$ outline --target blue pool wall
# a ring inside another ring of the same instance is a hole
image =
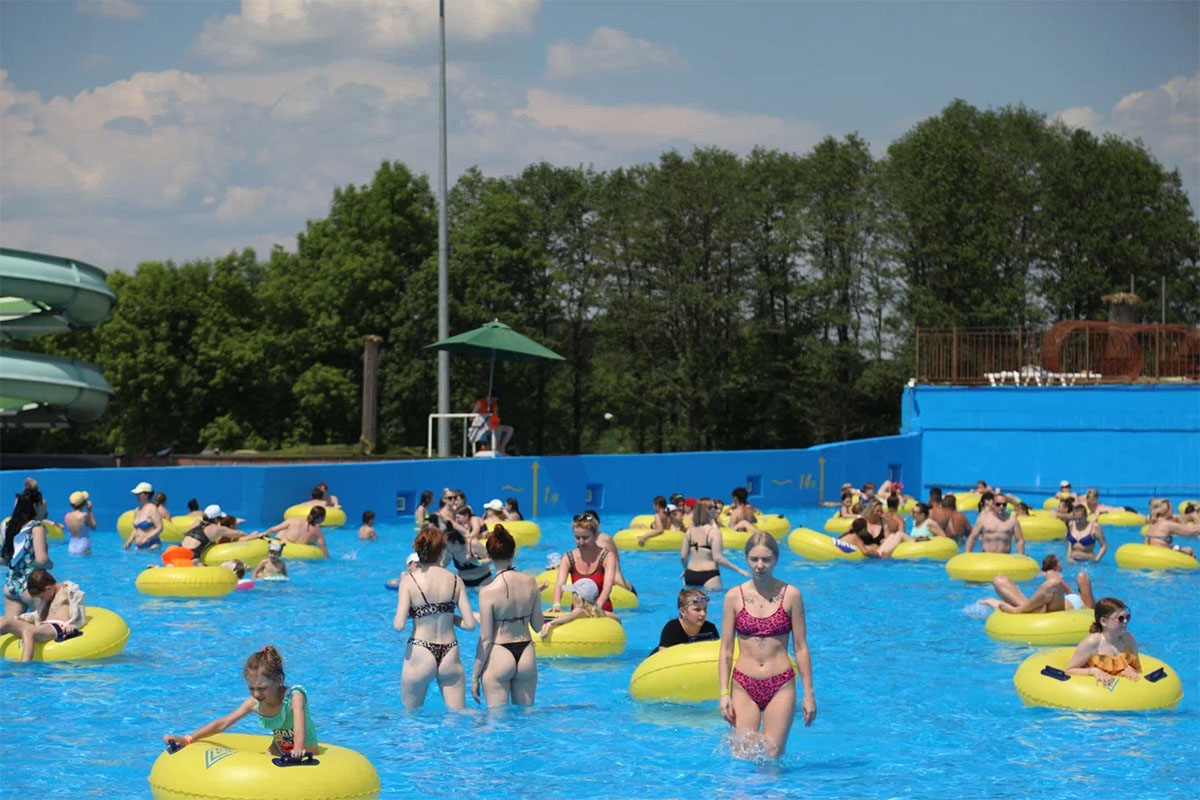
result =
[[[242,465],[145,468],[55,469],[0,473],[0,490],[10,497],[20,490],[25,475],[34,476],[51,504],[51,517],[61,519],[70,492],[87,489],[102,523],[133,506],[132,486],[144,480],[168,495],[168,507],[175,512],[184,511],[188,498],[195,497],[204,505],[213,501],[257,526],[277,522],[286,506],[306,500],[314,483],[324,479],[349,514],[350,522],[358,522],[364,509],[374,510],[380,523],[411,517],[422,489],[462,488],[477,511],[491,497],[517,497],[526,516],[574,514],[586,508],[621,514],[649,511],[653,496],[678,491],[694,496],[712,495],[727,498],[734,487],[747,486],[755,504],[768,509],[815,505],[820,501],[821,468],[824,459],[825,500],[835,499],[842,481],[880,480],[890,474],[912,485],[919,485],[920,436],[891,436],[802,449],[662,454],[604,455],[282,465]]]
[[[905,388],[902,401],[902,434],[921,436],[921,473],[925,486],[967,487],[980,478],[1011,491],[1043,497],[1053,493],[1062,479],[1070,480],[1076,492],[1094,485],[1103,498],[1144,509],[1148,497],[1193,498],[1200,494],[1200,386],[1156,384],[1047,387],[964,387],[914,386]]]
[[[901,479],[908,492],[924,496],[931,485],[953,490],[970,488],[978,477],[1036,501],[1055,492],[1059,479],[1068,478],[1078,490],[1095,485],[1107,501],[1143,508],[1151,495],[1179,499],[1200,497],[1200,386],[1157,385],[1069,387],[908,387],[902,397],[901,434],[798,449],[688,453],[429,460],[388,462],[99,469],[50,469],[27,472],[0,471],[0,490],[12,497],[28,474],[38,480],[51,505],[52,518],[61,519],[70,491],[89,490],[102,526],[110,527],[117,514],[133,506],[131,487],[144,479],[169,496],[169,508],[182,512],[189,498],[218,503],[257,527],[276,522],[285,507],[305,499],[315,482],[326,480],[356,523],[364,509],[374,510],[380,523],[410,517],[422,489],[462,488],[477,510],[491,497],[517,497],[526,516],[574,514],[587,507],[619,515],[611,530],[621,526],[625,514],[647,512],[653,495],[679,491],[692,496],[713,495],[727,498],[734,486],[747,486],[755,504],[768,509],[806,506],[837,499],[840,483]]]

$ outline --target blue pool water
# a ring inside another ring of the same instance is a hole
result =
[[[120,551],[116,532],[96,533],[91,557],[71,558],[61,544],[53,548],[57,577],[80,582],[91,603],[121,613],[133,631],[124,655],[104,662],[23,665],[0,662],[4,797],[141,797],[149,794],[146,778],[166,732],[183,733],[232,710],[247,695],[240,671],[248,654],[270,642],[284,655],[289,682],[306,685],[321,741],[354,748],[375,763],[387,797],[436,796],[724,797],[1026,797],[1035,792],[1061,795],[1193,797],[1200,773],[1200,613],[1197,574],[1145,574],[1118,569],[1111,554],[1120,543],[1138,539],[1134,529],[1109,528],[1110,553],[1092,572],[1097,594],[1121,596],[1133,610],[1132,630],[1144,651],[1168,661],[1182,676],[1186,696],[1174,712],[1098,715],[1024,707],[1012,688],[1011,673],[1032,648],[995,642],[984,635],[983,620],[965,611],[986,589],[949,580],[941,563],[812,564],[785,548],[777,575],[804,591],[819,713],[813,728],[795,727],[782,763],[758,766],[729,758],[725,725],[715,708],[638,704],[627,695],[629,677],[674,613],[680,566],[675,553],[623,555],[623,568],[641,592],[642,608],[625,616],[629,644],[623,657],[594,662],[542,662],[536,709],[490,716],[472,706],[466,714],[446,713],[437,692],[413,715],[401,706],[399,686],[405,635],[391,629],[396,595],[382,584],[399,573],[413,536],[410,525],[379,525],[380,542],[359,543],[352,528],[330,533],[331,562],[292,564],[293,581],[206,600],[171,600],[141,596],[134,588],[136,573],[157,557]],[[518,568],[541,570],[547,553],[570,547],[569,519],[542,518],[543,542],[518,556]],[[827,509],[781,509],[793,522],[819,529]],[[1062,550],[1062,543],[1030,543],[1034,558]],[[475,648],[474,632],[461,638],[468,672]],[[605,530],[616,531],[629,517],[605,514]],[[254,721],[243,721],[234,731],[257,733]]]

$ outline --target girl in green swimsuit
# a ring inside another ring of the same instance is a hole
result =
[[[252,655],[246,662],[244,673],[250,696],[228,715],[208,723],[189,735],[181,736],[168,734],[163,737],[169,751],[189,745],[194,741],[225,731],[239,720],[253,712],[257,712],[260,726],[273,732],[273,741],[269,751],[275,755],[298,760],[309,754],[319,753],[316,729],[309,711],[305,689],[298,685],[290,687],[286,686],[282,658],[273,646],[268,645]]]

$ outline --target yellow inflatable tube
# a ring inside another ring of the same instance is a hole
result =
[[[946,562],[945,568],[951,578],[972,582],[990,582],[996,577],[1002,574],[1017,582],[1028,580],[1036,576],[1040,570],[1039,564],[1033,559],[1025,555],[1011,554],[971,552],[956,555]]]
[[[238,579],[232,570],[216,566],[191,567],[153,567],[143,570],[136,579],[136,589],[143,594],[158,596],[189,597],[211,597],[225,595],[235,590]]]
[[[1142,544],[1130,543],[1119,546],[1116,552],[1115,559],[1119,567],[1131,569],[1168,570],[1194,570],[1200,567],[1200,563],[1194,557],[1167,547],[1154,546]]]
[[[1076,644],[1088,635],[1095,614],[1092,609],[1074,609],[1065,611],[1042,613],[1007,613],[997,610],[988,617],[985,624],[985,632],[993,638],[1005,641],[1019,642],[1041,646]]]
[[[344,526],[348,520],[344,509],[337,507],[330,507],[325,507],[326,515],[320,527],[333,528]],[[312,503],[300,503],[287,508],[282,516],[286,519],[291,518],[307,518],[312,506]]]
[[[787,539],[788,548],[795,554],[812,561],[828,561],[833,560],[862,561],[865,556],[859,549],[848,543],[837,541],[834,537],[801,527],[794,530]]]
[[[285,559],[296,560],[307,560],[318,561],[327,559],[324,553],[317,545],[293,543],[284,543],[281,557]]]
[[[650,528],[654,519],[654,514],[642,514],[632,517],[629,524],[629,528]]]
[[[716,700],[719,695],[718,668],[720,641],[714,640],[683,644],[663,649],[651,655],[638,665],[630,680],[629,689],[631,697],[638,701],[661,701],[681,703],[696,703]],[[735,642],[735,662],[738,647]]]
[[[639,604],[638,596],[621,586],[613,585],[610,596],[614,609],[624,609],[637,608]],[[544,581],[549,584],[541,591],[541,599],[547,604],[552,603],[555,583],[557,576],[557,569],[544,571],[535,578],[539,583]],[[570,609],[574,594],[568,590],[564,589],[562,596],[562,607]]]
[[[253,567],[266,558],[269,545],[269,541],[264,538],[224,543],[214,545],[205,550],[202,560],[206,566],[218,566],[226,561],[233,560],[241,560],[248,567]]]
[[[683,532],[678,530],[668,530],[647,540],[643,546],[638,543],[638,538],[648,533],[649,529],[625,529],[613,535],[614,542],[620,550],[672,551],[678,552],[682,546]]]
[[[1046,541],[1062,539],[1066,537],[1067,530],[1066,523],[1062,520],[1054,516],[1036,515],[1017,517],[1023,537],[1027,540],[1034,541]]]
[[[148,779],[155,800],[355,800],[372,800],[379,797],[381,787],[377,771],[364,756],[352,750],[331,745],[320,746],[316,765],[281,768],[272,763],[273,756],[267,752],[273,740],[270,736],[222,733],[197,741],[173,754],[161,753],[155,761]]]
[[[1143,654],[1138,655],[1144,672],[1138,681],[1120,677],[1111,691],[1091,676],[1069,675],[1064,671],[1075,648],[1065,647],[1039,651],[1025,659],[1014,674],[1013,682],[1020,697],[1028,705],[1055,707],[1091,711],[1121,711],[1167,709],[1174,708],[1183,696],[1182,684],[1176,672],[1159,659]]]
[[[534,522],[526,520],[508,521],[499,523],[512,535],[518,548],[525,547],[534,547],[540,542],[541,536],[540,526]],[[486,529],[489,531],[498,523],[494,521],[486,523]]]
[[[931,560],[946,561],[957,555],[958,551],[958,544],[953,538],[937,536],[926,540],[901,542],[892,552],[892,558],[900,560]]]
[[[1189,504],[1200,510],[1200,500],[1185,500],[1179,502],[1177,506],[1177,512],[1181,514],[1186,513],[1185,510]]]
[[[855,518],[849,517],[834,516],[827,520],[824,525],[824,529],[827,533],[836,534],[842,534],[848,532]]]
[[[164,520],[161,541],[168,543],[177,543],[182,541],[183,535],[195,525],[198,519],[193,517],[185,516],[174,516],[169,520]],[[136,512],[135,508],[122,513],[117,522],[117,530],[123,541],[128,540],[133,530],[133,520]]]
[[[1043,502],[1042,507],[1045,510],[1050,510],[1052,511],[1058,508],[1060,500],[1057,496],[1053,496],[1048,498]]]
[[[1122,510],[1123,511],[1105,512],[1099,514],[1096,519],[1101,525],[1116,526],[1120,527],[1125,526],[1134,527],[1143,525],[1147,522],[1146,517],[1140,513]]]
[[[619,655],[624,651],[626,643],[625,630],[619,621],[606,616],[577,619],[552,629],[544,641],[539,633],[530,628],[536,654],[540,658],[572,657],[583,658],[598,658]]]
[[[124,650],[129,637],[130,631],[125,621],[116,613],[100,607],[88,606],[86,610],[87,623],[83,628],[84,634],[61,642],[49,641],[35,644],[34,661],[63,661],[107,658],[120,653]],[[19,661],[24,653],[20,638],[14,635],[0,636],[0,655],[10,661]]]

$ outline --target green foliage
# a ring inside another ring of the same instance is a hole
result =
[[[451,332],[499,319],[565,356],[565,364],[497,364],[503,419],[516,429],[514,449],[540,453],[804,446],[895,431],[916,326],[1027,326],[1102,315],[1101,294],[1135,285],[1149,319],[1159,318],[1159,280],[1168,283],[1167,321],[1195,323],[1200,317],[1200,229],[1176,173],[1165,171],[1139,143],[1068,130],[1021,106],[982,111],[958,100],[904,134],[877,160],[861,137],[827,138],[805,155],[757,149],[745,158],[711,147],[607,172],[534,163],[517,176],[496,179],[468,169],[449,194]],[[99,363],[118,395],[98,426],[6,436],[7,449],[149,452],[170,446],[177,451],[330,447],[358,440],[363,335],[381,335],[378,451],[395,453],[424,445],[427,417],[435,408],[437,309],[436,204],[426,179],[398,163],[384,162],[368,185],[337,188],[326,218],[309,221],[293,254],[277,248],[262,262],[252,250],[185,264],[149,262],[108,278],[118,303],[109,321],[94,330],[38,339],[36,348]],[[452,357],[453,408],[465,412],[488,383],[486,358]]]

